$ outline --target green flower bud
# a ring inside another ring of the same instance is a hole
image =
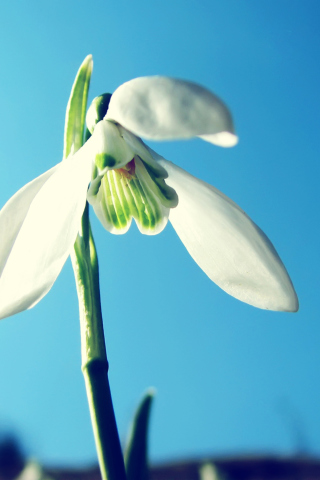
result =
[[[112,94],[106,93],[95,98],[92,102],[87,112],[86,121],[87,127],[91,134],[92,134],[96,124],[105,117],[108,109],[110,100]]]

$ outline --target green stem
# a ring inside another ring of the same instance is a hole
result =
[[[115,418],[112,406],[112,402],[107,372],[108,367],[105,361],[94,360],[86,365],[83,369],[92,423],[102,478],[110,480],[121,480],[126,478],[123,459],[121,451]]]
[[[102,478],[106,480],[126,480],[124,463],[113,408],[108,378],[108,364],[105,346],[100,298],[98,263],[96,251],[91,231],[87,205],[83,215],[80,232],[77,237],[71,257],[75,276],[79,302],[80,318],[82,369],[85,380],[91,418]],[[91,55],[88,55],[81,64],[75,79],[67,106],[64,137],[64,159],[78,150],[83,144],[88,93],[93,64]],[[86,131],[85,140],[90,136],[90,132]]]
[[[88,216],[88,208],[86,208],[82,221],[82,230],[78,236],[74,246],[74,251],[71,257],[75,274],[79,302],[80,318],[82,370],[84,376],[91,418],[101,474],[104,480],[126,480],[125,469],[113,407],[108,377],[108,364],[105,346],[100,299],[98,262]]]

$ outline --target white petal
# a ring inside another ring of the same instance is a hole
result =
[[[10,252],[1,273],[0,282],[0,319],[32,307],[49,291],[61,270],[73,246],[79,227],[86,200],[87,187],[90,180],[92,168],[92,146],[93,142],[91,138],[75,155],[65,160],[55,168],[25,187],[8,202],[0,214],[0,231],[7,225],[8,219],[12,215],[12,221],[10,241],[5,243],[5,253],[0,254],[1,260]],[[24,196],[27,206],[22,216],[16,212],[17,207],[23,203]],[[40,189],[36,192],[38,185]]]
[[[167,183],[177,191],[179,198],[178,208],[171,210],[169,218],[174,228],[190,254],[203,271],[218,285],[229,294],[242,301],[260,308],[281,311],[298,311],[298,300],[290,279],[282,262],[270,241],[265,235],[235,203],[215,188],[194,177],[170,162],[160,159],[160,164],[167,170],[169,175]]]
[[[117,122],[136,135],[149,139],[157,140],[185,139],[197,136],[204,136],[204,139],[225,147],[225,137],[228,137],[228,147],[237,142],[237,137],[235,136],[231,114],[225,104],[216,96],[205,88],[191,82],[159,76],[153,77],[140,77],[123,84],[112,95],[106,118]]]
[[[198,135],[201,139],[213,144],[223,147],[231,147],[235,146],[238,142],[238,138],[235,134],[228,132],[222,132],[217,134],[209,135]]]
[[[108,170],[110,168],[120,168],[133,159],[134,153],[121,134],[120,130],[113,122],[105,121],[101,121],[96,124],[94,131],[96,150],[95,159],[95,163],[98,168],[100,173],[104,170]]]
[[[0,277],[16,238],[27,214],[30,204],[48,178],[54,173],[58,166],[56,166],[51,169],[27,184],[16,193],[6,204],[2,209],[0,213],[0,243],[1,247],[0,254]]]
[[[150,226],[150,221],[145,224],[142,219],[137,216],[134,217],[138,228],[141,233],[148,235],[157,235],[166,227],[168,220],[170,210],[171,209],[164,205],[156,192],[157,192],[157,188],[148,173],[145,167],[140,159],[136,157],[135,161],[137,178],[139,179],[141,187],[144,193],[146,200],[144,209],[147,213],[148,209],[150,212],[147,216],[152,220],[152,224]]]

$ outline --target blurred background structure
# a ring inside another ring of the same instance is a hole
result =
[[[149,480],[320,480],[320,460],[305,458],[267,457],[243,457],[190,459],[183,461],[178,461],[151,466],[149,473]],[[21,464],[19,447],[14,448],[14,443],[10,443],[0,445],[0,480],[100,480],[101,476],[98,466],[83,468],[49,468],[43,467],[34,461],[25,462],[25,464]],[[3,452],[6,456],[4,462]]]
[[[272,239],[293,280],[301,303],[297,315],[261,311],[233,299],[216,287],[192,261],[170,225],[157,237],[143,237],[134,226],[121,238],[107,233],[92,216],[100,263],[103,311],[114,403],[121,437],[125,436],[135,406],[145,388],[154,385],[158,390],[151,424],[150,459],[153,465],[181,458],[217,458],[243,455],[294,456],[298,454],[320,457],[319,373],[320,358],[319,277],[320,65],[319,0],[152,0],[90,0],[56,0],[52,2],[13,0],[0,3],[0,50],[2,67],[0,85],[0,206],[25,184],[61,160],[65,109],[76,71],[86,55],[92,53],[95,61],[89,100],[104,92],[112,92],[122,83],[138,76],[159,74],[188,79],[208,87],[225,101],[233,113],[240,144],[229,150],[215,147],[199,140],[150,144],[152,148],[195,175],[212,184],[236,201]],[[51,291],[36,308],[0,322],[0,430],[14,431],[26,447],[26,458],[34,457],[43,465],[65,465],[80,468],[97,463],[80,363],[78,308],[71,266],[69,262]]]

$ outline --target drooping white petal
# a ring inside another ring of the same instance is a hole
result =
[[[237,138],[234,132],[231,114],[225,104],[215,95],[206,89],[194,83],[160,76],[140,77],[123,84],[115,91],[111,98],[106,118],[117,122],[136,135],[149,139],[159,140],[185,139],[197,136],[203,136],[203,139],[222,146],[231,146],[237,143]]]
[[[43,185],[52,174],[53,174],[58,167],[57,165],[51,169],[27,184],[16,193],[6,204],[2,209],[0,213],[0,277],[20,229],[24,221],[31,203]]]
[[[206,135],[198,135],[201,139],[218,146],[224,147],[229,148],[227,147],[232,147],[237,144],[238,140],[238,136],[237,138],[234,133],[230,133],[230,132],[225,131],[223,132],[214,134]]]
[[[8,202],[0,214],[0,232],[8,225],[8,218],[12,218],[10,241],[5,243],[5,252],[0,254],[1,259],[7,257],[4,263],[0,278],[0,319],[32,307],[49,291],[61,270],[73,246],[79,227],[86,200],[87,187],[90,180],[92,167],[92,146],[94,142],[93,137],[73,156],[65,160],[52,170],[35,180],[33,184],[25,187]],[[17,207],[23,203],[25,197],[27,206],[22,216],[16,212]]]
[[[212,186],[194,177],[170,162],[163,159],[159,161],[167,171],[169,176],[166,182],[177,191],[179,198],[178,208],[170,210],[170,220],[174,228],[190,254],[203,271],[218,285],[229,294],[242,301],[260,308],[281,311],[298,311],[298,300],[290,279],[282,262],[270,241],[266,236],[234,202]]]

